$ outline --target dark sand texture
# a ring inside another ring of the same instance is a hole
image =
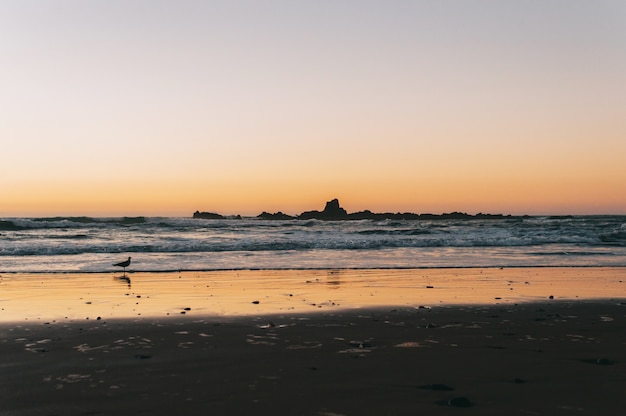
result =
[[[11,415],[477,415],[626,415],[626,305],[617,299],[602,301],[575,300],[476,306],[438,306],[431,308],[386,308],[346,311],[336,310],[314,314],[270,315],[259,317],[202,317],[189,314],[168,317],[5,323],[0,328],[0,416]]]

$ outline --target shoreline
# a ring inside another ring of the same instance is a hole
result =
[[[304,267],[258,268],[209,268],[187,269],[167,269],[161,270],[139,269],[126,270],[126,274],[146,273],[157,274],[190,273],[253,272],[277,272],[320,271],[336,270],[341,271],[365,271],[369,270],[373,271],[414,270],[443,270],[466,269],[497,269],[501,270],[508,269],[597,269],[601,268],[616,269],[626,269],[626,265],[615,264],[603,265],[551,265],[509,265],[505,266],[495,265],[455,266],[391,266],[369,267]],[[99,274],[103,275],[112,274],[119,274],[120,270],[112,270],[108,269],[97,271],[0,271],[0,278],[3,275],[62,275]]]

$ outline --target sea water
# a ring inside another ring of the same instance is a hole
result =
[[[265,220],[254,218],[210,220],[206,219],[151,217],[97,218],[81,217],[29,218],[0,218],[0,273],[43,273],[98,272],[119,271],[111,265],[132,257],[131,271],[186,271],[279,269],[391,269],[414,268],[560,266],[571,267],[626,266],[626,216],[567,216],[563,217],[517,217],[492,219],[372,220],[346,221],[290,220]]]

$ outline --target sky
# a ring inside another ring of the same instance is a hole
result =
[[[0,217],[76,215],[105,216],[190,216],[195,210],[244,215],[281,211],[291,214],[323,208],[326,201],[337,197],[348,211],[440,213],[452,211],[515,214],[626,214],[626,2],[622,0],[461,1],[347,0],[182,1],[146,0],[0,0]]]

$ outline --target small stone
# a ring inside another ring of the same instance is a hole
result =
[[[149,359],[153,357],[151,355],[143,354],[136,354],[135,357],[137,359]]]
[[[448,406],[453,407],[463,407],[461,408],[471,407],[472,403],[468,398],[464,397],[457,397],[450,399],[448,402]]]
[[[579,361],[591,364],[602,365],[606,366],[615,364],[615,361],[613,361],[607,358],[595,358],[591,359],[583,359]]]

